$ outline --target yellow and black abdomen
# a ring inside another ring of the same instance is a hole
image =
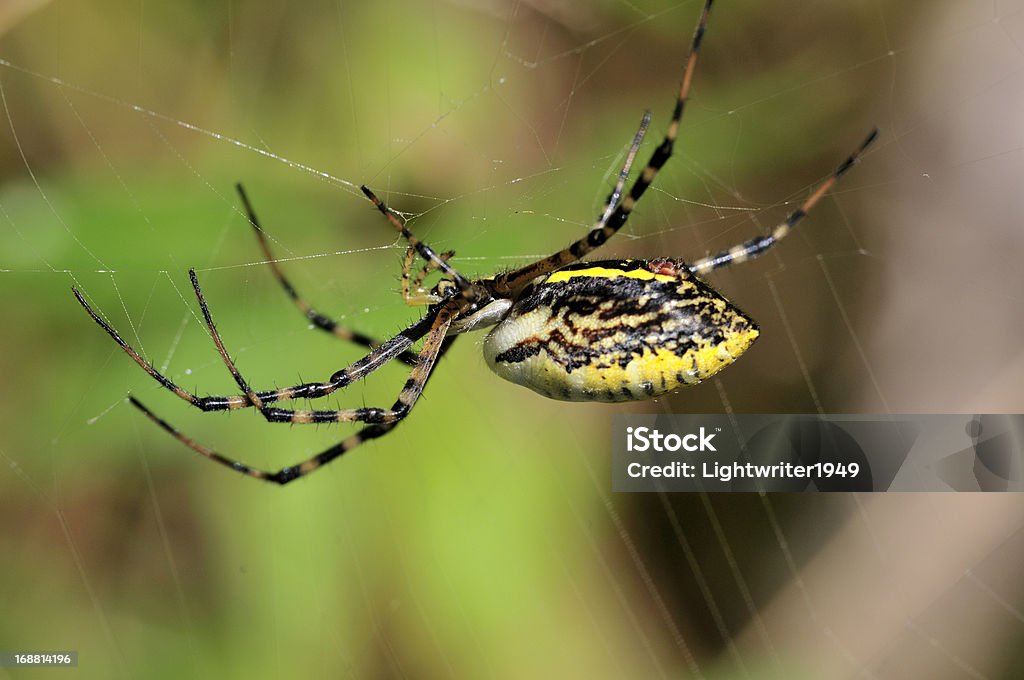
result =
[[[690,272],[684,263],[662,260],[613,260],[572,264],[527,287],[505,318],[486,336],[484,351],[489,367],[500,376],[551,398],[576,401],[625,401],[651,398],[706,379],[730,364],[752,344],[759,334],[756,323]]]

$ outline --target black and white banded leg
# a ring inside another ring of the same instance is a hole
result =
[[[246,213],[267,263],[285,292],[303,315],[317,328],[343,340],[371,349],[380,346],[380,341],[353,329],[344,326],[313,308],[298,292],[284,273],[270,247],[267,236],[259,220],[242,184],[238,183],[236,187]],[[411,366],[415,364],[416,354],[411,352],[403,352],[397,359]]]
[[[790,233],[806,216],[819,201],[848,170],[855,165],[866,149],[874,142],[878,135],[878,130],[874,129],[855,151],[841,163],[833,173],[815,189],[802,205],[792,212],[767,235],[754,238],[731,248],[703,258],[690,265],[690,271],[698,274],[744,262],[764,254]]]
[[[130,401],[150,419],[180,442],[206,458],[247,476],[281,485],[286,484],[308,474],[341,456],[367,441],[378,438],[394,429],[409,412],[420,396],[432,373],[433,367],[455,340],[444,336],[457,312],[459,300],[454,300],[452,304],[444,306],[434,317],[415,366],[411,371],[410,376],[390,410],[401,415],[397,418],[388,422],[369,425],[305,461],[273,471],[256,468],[214,451],[180,432],[165,420],[158,416],[135,398],[129,397]]]

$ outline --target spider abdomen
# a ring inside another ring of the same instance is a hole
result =
[[[551,398],[575,401],[623,401],[648,399],[706,379],[729,365],[753,343],[759,333],[755,322],[692,274],[685,265],[668,260],[613,260],[572,264],[535,283],[516,301],[506,318],[491,331],[484,342],[485,357],[491,369],[500,376]]]

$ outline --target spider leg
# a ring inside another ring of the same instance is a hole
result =
[[[358,331],[340,325],[332,319],[320,313],[309,304],[296,290],[283,272],[276,257],[272,253],[266,234],[241,183],[237,183],[236,187],[247,214],[248,220],[253,229],[265,258],[275,277],[294,304],[315,327],[339,338],[372,349],[380,346],[381,342]],[[417,355],[413,352],[403,352],[397,359],[410,366],[415,365]]]
[[[279,401],[304,398],[311,399],[323,397],[364,377],[409,350],[412,345],[430,331],[434,316],[428,314],[362,358],[337,371],[325,382],[305,383],[284,388],[254,393],[260,403],[265,404]],[[93,320],[148,374],[160,384],[183,400],[205,412],[241,409],[254,405],[248,395],[220,396],[198,396],[182,388],[158,371],[154,366],[135,351],[127,341],[90,306],[77,288],[72,287],[73,294]]]
[[[620,198],[643,139],[649,126],[651,113],[648,109],[644,114],[640,125],[634,137],[625,159],[623,166],[620,170],[616,184],[606,202],[605,207],[598,224],[603,224],[607,222]]]
[[[190,270],[190,278],[209,332],[222,359],[241,390],[245,393],[247,400],[270,422],[289,422],[295,424],[338,422],[359,422],[383,424],[399,420],[405,416],[405,411],[365,408],[334,410],[315,410],[269,408],[243,377],[228,353],[214,322],[207,302],[203,294],[194,270]],[[458,297],[435,311],[432,327],[418,356],[410,381],[416,376],[426,355],[435,354],[454,315],[461,311],[468,304],[462,297]],[[435,330],[439,324],[443,325],[443,332],[437,338]],[[438,320],[448,319],[445,324]],[[432,348],[431,342],[438,346]]]
[[[147,373],[161,385],[175,394],[180,398],[203,411],[229,410],[243,408],[250,405],[246,396],[211,397],[200,397],[182,388],[159,372],[152,364],[143,358],[123,339],[117,331],[104,320],[99,315],[86,301],[84,297],[77,288],[72,287],[72,291],[78,301],[97,324]]]
[[[433,263],[437,269],[442,271],[463,291],[469,290],[473,285],[449,264],[428,245],[417,238],[386,204],[373,193],[366,185],[360,187],[363,193],[400,233],[425,261]]]
[[[368,425],[340,442],[301,463],[283,468],[275,472],[254,468],[212,450],[180,432],[133,397],[129,397],[131,403],[150,419],[176,439],[202,456],[247,476],[283,485],[312,472],[365,442],[380,437],[394,429],[412,408],[432,375],[437,362],[448,350],[458,336],[444,337],[455,313],[445,307],[434,320],[419,355],[418,361],[396,401],[390,410],[402,414],[399,418],[386,423]]]
[[[786,219],[777,225],[769,235],[756,237],[731,248],[701,259],[689,266],[691,272],[701,273],[743,262],[763,254],[791,232],[806,215],[848,170],[857,163],[860,157],[875,140],[880,132],[875,128],[853,153],[843,161],[833,173],[814,190],[801,206],[789,214]]]
[[[439,297],[432,294],[421,286],[427,275],[438,268],[433,260],[428,260],[410,282],[410,274],[416,251],[414,247],[410,245],[403,260],[403,264],[401,281],[403,298],[407,305],[417,305],[432,304],[440,301]],[[439,255],[440,260],[446,262],[455,255],[455,251],[449,250]]]
[[[645,168],[633,183],[628,194],[619,201],[614,210],[602,217],[586,236],[557,253],[513,271],[495,277],[494,288],[499,295],[512,295],[523,288],[536,277],[561,268],[581,258],[601,246],[624,225],[639,200],[653,181],[659,171],[672,154],[685,106],[688,100],[695,68],[713,0],[706,1],[691,43],[672,117],[663,140],[652,154]]]

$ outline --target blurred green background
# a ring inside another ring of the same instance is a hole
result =
[[[317,309],[367,333],[388,338],[418,316],[397,294],[403,247],[356,188],[368,183],[437,250],[455,249],[462,272],[482,276],[547,254],[585,233],[645,108],[654,111],[646,155],[663,134],[699,3],[312,2],[149,3],[83,0],[19,5],[0,10],[3,112],[0,199],[0,298],[3,308],[0,410],[0,649],[77,649],[87,677],[265,676],[424,677],[847,677],[964,677],[964,665],[986,677],[1013,677],[1022,622],[1004,619],[1021,594],[1011,582],[983,581],[1005,606],[992,615],[949,602],[965,569],[1020,563],[1020,501],[969,496],[872,500],[849,496],[634,497],[609,492],[610,415],[618,412],[1023,411],[1016,380],[1021,364],[1000,343],[1019,336],[1019,269],[998,254],[1020,253],[1020,239],[978,219],[980,253],[958,245],[962,221],[915,229],[899,215],[945,199],[1002,207],[1007,223],[1021,214],[1001,193],[969,190],[953,169],[1012,176],[1020,145],[1003,119],[978,122],[963,101],[997,91],[1024,92],[1012,77],[1021,55],[987,51],[1001,39],[1024,42],[1013,7],[945,24],[927,18],[926,3],[719,3],[712,18],[676,156],[607,256],[698,256],[769,230],[877,124],[885,134],[877,147],[776,253],[712,280],[763,325],[759,346],[718,380],[656,403],[615,406],[552,403],[488,373],[475,335],[460,340],[442,363],[415,412],[398,430],[283,490],[255,483],[203,461],[141,417],[123,399],[130,392],[200,443],[270,470],[307,458],[348,434],[349,428],[272,426],[253,413],[199,415],[155,384],[91,322],[69,293],[75,284],[117,329],[173,380],[204,395],[236,392],[201,322],[186,272],[195,266],[221,333],[244,374],[258,389],[323,379],[361,353],[309,328],[277,287],[239,210],[233,184],[244,182],[290,278]],[[984,341],[913,320],[953,264],[970,298],[949,324],[977,330]],[[396,365],[324,403],[341,407],[390,404],[407,375]],[[948,557],[940,542],[903,553],[936,522],[953,538],[988,536]],[[992,148],[954,141],[938,122],[1006,132]],[[837,571],[806,591],[826,555],[863,577],[850,603],[851,579]],[[938,634],[929,624],[952,619],[986,635],[961,649],[962,629]],[[956,59],[949,69],[930,50],[945,39]],[[938,576],[932,590],[919,593],[916,566]],[[983,355],[994,363],[960,373],[954,369]],[[983,278],[991,267],[1007,286]],[[941,79],[921,77],[922,62]]]

